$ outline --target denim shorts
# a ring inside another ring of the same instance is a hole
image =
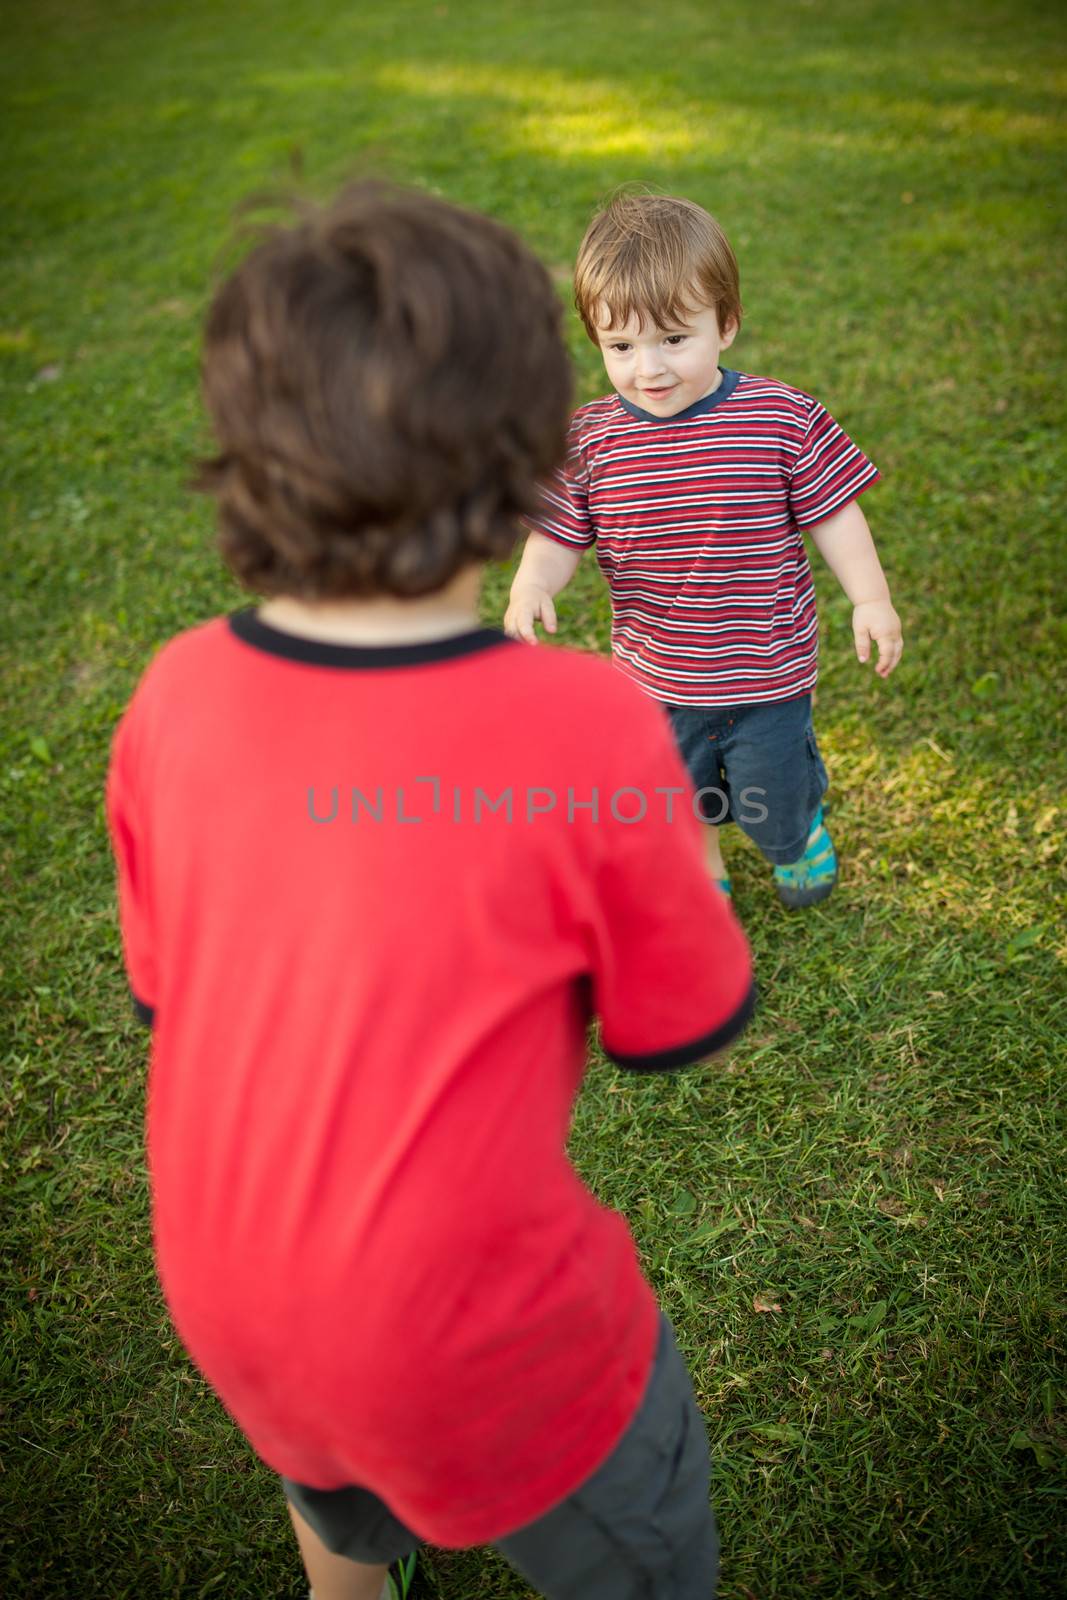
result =
[[[713,1600],[718,1573],[718,1539],[709,1499],[710,1462],[704,1422],[668,1319],[662,1316],[656,1358],[642,1402],[620,1442],[599,1469],[569,1497],[534,1522],[493,1543],[502,1555],[547,1600]],[[322,1492],[282,1479],[286,1496],[332,1552],[366,1563],[390,1563],[411,1552],[420,1542],[375,1493],[354,1487]]]
[[[829,784],[812,725],[810,693],[790,700],[733,706],[665,706],[680,751],[700,800],[704,819],[711,824],[735,822],[772,864],[785,866],[802,856],[811,826]]]

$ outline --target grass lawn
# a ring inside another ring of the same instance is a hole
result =
[[[0,332],[4,661],[0,849],[6,927],[2,959],[3,1518],[5,1592],[46,1597],[295,1597],[304,1591],[279,1494],[176,1346],[153,1279],[141,1141],[145,1038],[129,1017],[100,799],[110,733],[138,674],[164,638],[238,600],[211,552],[210,510],[181,489],[203,437],[196,390],[197,324],[237,199],[286,175],[294,158],[320,192],[359,164],[428,186],[517,225],[564,280],[586,217],[606,188],[634,177],[693,196],[719,214],[741,257],[747,324],[729,360],[815,392],[882,467],[885,481],[864,500],[904,619],[908,653],[889,686],[853,661],[846,603],[819,573],[824,655],[818,713],[844,870],[835,899],[806,916],[780,910],[758,858],[734,845],[736,904],[754,945],[763,999],[758,1019],[727,1061],[669,1079],[636,1082],[596,1062],[576,1114],[573,1156],[599,1196],[624,1210],[690,1362],[714,1444],[725,1600],[888,1595],[927,1600],[1063,1594],[1067,1407],[1063,1364],[1065,929],[1057,914],[1065,835],[1063,450],[1064,28],[1060,7],[1037,0],[766,0],[756,6],[432,0],[5,1],[0,69],[7,151],[0,176],[5,257]],[[443,1600],[520,1600],[528,1591],[490,1554],[429,1555],[430,1591]],[[560,605],[565,642],[605,647],[607,598],[590,562]],[[582,398],[603,388],[594,355],[573,323]],[[485,614],[500,617],[509,575],[490,581]]]

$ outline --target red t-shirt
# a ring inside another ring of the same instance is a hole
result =
[[[638,1406],[654,1355],[657,1311],[624,1219],[598,1203],[570,1167],[564,1148],[593,1013],[602,1018],[604,1047],[625,1066],[659,1068],[699,1059],[740,1029],[751,1006],[748,949],[726,901],[708,882],[686,780],[663,715],[605,661],[512,643],[490,629],[433,644],[363,649],[296,640],[243,612],[174,639],[149,667],[116,734],[108,796],[129,977],[141,1012],[155,1022],[148,1102],[148,1145],[159,1274],[186,1347],[262,1457],[280,1472],[320,1489],[355,1483],[374,1489],[417,1534],[444,1547],[484,1543],[532,1520],[573,1491],[611,1452]]]

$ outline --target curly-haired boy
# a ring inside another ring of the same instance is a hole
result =
[[[108,791],[127,965],[139,1012],[154,1028],[147,1123],[160,1281],[183,1343],[259,1454],[281,1475],[316,1600],[368,1600],[408,1593],[417,1542],[457,1547],[490,1542],[552,1600],[633,1600],[653,1593],[708,1600],[717,1564],[706,1439],[689,1380],[622,1217],[594,1199],[566,1158],[568,1118],[585,1069],[587,1023],[599,1016],[606,1053],[634,1071],[672,1069],[715,1052],[742,1027],[752,1005],[748,950],[726,903],[707,880],[682,767],[661,714],[605,662],[565,652],[532,652],[477,622],[483,564],[507,555],[564,448],[571,387],[550,278],[506,228],[425,195],[362,184],[268,235],[219,290],[207,318],[203,386],[219,444],[200,481],[218,500],[224,558],[264,603],[171,640],[145,673],[116,736]]]

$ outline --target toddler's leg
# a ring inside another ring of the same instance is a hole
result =
[[[790,700],[735,708],[722,742],[722,758],[729,788],[731,815],[773,866],[778,897],[789,906],[814,905],[831,893],[837,878],[837,863],[830,837],[823,824],[821,807],[828,781],[811,722],[810,695]]]
[[[832,840],[823,822],[821,807],[811,827],[803,855],[793,863],[775,866],[774,875],[777,892],[782,903],[792,908],[800,908],[817,904],[828,897],[836,884],[838,872],[837,859]]]
[[[301,1553],[315,1600],[385,1600],[388,1567],[384,1565],[368,1565],[332,1553],[291,1503],[289,1509]]]
[[[355,1485],[329,1490],[313,1489],[285,1477],[281,1480],[315,1600],[405,1600],[413,1581],[418,1539],[375,1493]]]
[[[703,829],[703,836],[705,863],[710,876],[728,893],[730,884],[723,857],[721,846],[720,829],[716,825],[706,824]]]
[[[702,815],[722,821],[727,812],[726,798],[720,787],[720,740],[727,726],[727,710],[715,708],[666,705],[665,709],[680,753],[686,765],[694,788],[702,797]],[[720,828],[713,822],[706,822],[704,828],[704,856],[709,875],[729,894],[730,884],[722,854]]]

